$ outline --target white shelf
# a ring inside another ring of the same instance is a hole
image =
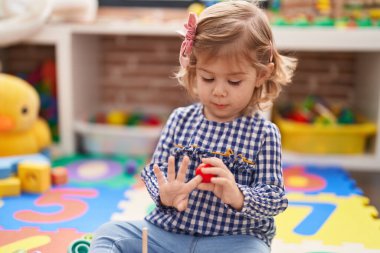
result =
[[[134,22],[130,23],[120,22],[110,22],[108,23],[98,23],[95,25],[75,25],[71,27],[71,31],[76,34],[83,34],[106,35],[142,35],[146,36],[150,35],[157,36],[157,35],[164,36],[180,36],[177,31],[181,30],[183,26],[178,23],[172,23],[163,25],[161,24],[143,24]]]
[[[279,27],[274,27],[273,30],[276,45],[281,49],[285,49],[301,51],[344,51],[365,52],[380,51],[380,28],[343,29],[311,27],[305,28]]]
[[[341,29],[334,28],[312,27],[303,28],[291,27],[273,27],[273,32],[275,39],[276,46],[280,49],[303,51],[329,51],[380,52],[380,28]],[[179,36],[177,31],[183,30],[183,24],[175,22],[162,24],[158,23],[157,24],[137,22],[110,21],[108,22],[99,22],[95,24],[48,24],[28,42],[33,43],[55,43],[61,33],[85,35],[128,35]]]
[[[61,25],[55,24],[57,25],[47,25],[37,33],[27,40],[26,43],[32,44],[43,45],[56,45],[60,43],[62,36],[66,36],[70,34],[70,27],[66,25]]]
[[[284,163],[297,164],[304,164],[327,165],[335,165],[342,166],[348,169],[353,170],[379,170],[380,162],[376,155],[362,154],[364,155],[314,155],[295,153],[287,151],[283,151],[283,159]]]

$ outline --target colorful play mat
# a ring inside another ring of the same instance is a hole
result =
[[[146,161],[144,157],[102,157],[74,156],[55,160],[53,166],[65,166],[69,173],[70,182],[62,186],[52,188],[44,194],[23,194],[17,197],[7,197],[0,199],[0,253],[26,252],[47,253],[85,252],[91,240],[91,232],[108,220],[130,220],[141,219],[155,207],[138,175],[127,173],[126,168],[134,164],[141,169]],[[285,212],[276,217],[278,231],[272,247],[272,253],[380,253],[380,222],[377,218],[377,210],[369,205],[369,201],[355,185],[355,183],[341,167],[319,167],[311,165],[285,165],[284,171],[289,207]]]

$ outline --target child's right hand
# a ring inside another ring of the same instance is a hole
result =
[[[158,181],[159,191],[161,202],[163,205],[176,208],[178,211],[182,211],[186,210],[188,204],[188,200],[190,192],[194,190],[202,181],[202,177],[198,175],[192,179],[188,182],[185,182],[186,176],[186,172],[188,168],[189,162],[189,157],[185,156],[178,171],[177,176],[175,173],[175,160],[173,156],[170,156],[168,162],[168,168],[167,179],[164,174],[160,169],[157,164],[154,164],[153,169]]]

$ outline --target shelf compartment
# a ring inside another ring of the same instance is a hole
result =
[[[162,127],[142,127],[140,126],[134,127],[114,126],[81,122],[75,122],[75,131],[80,137],[82,147],[86,153],[95,154],[129,155],[145,155],[152,154],[156,145],[157,144]]]

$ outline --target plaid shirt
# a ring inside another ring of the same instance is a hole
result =
[[[142,172],[142,177],[157,207],[144,219],[168,231],[196,235],[212,236],[221,235],[253,235],[270,245],[275,233],[274,216],[286,209],[288,204],[284,191],[281,158],[281,143],[278,128],[257,113],[250,117],[241,117],[231,122],[215,122],[207,120],[202,113],[203,108],[202,104],[195,104],[190,106],[176,109],[170,116],[164,128],[150,164],[146,166]],[[174,208],[161,205],[157,180],[153,171],[153,164],[158,164],[161,170],[167,175],[167,162],[170,155],[176,156],[176,170],[178,170],[183,155],[189,156],[191,161],[186,176],[188,181],[195,176],[195,169],[201,162],[201,157],[220,157],[235,177],[236,184],[244,196],[243,210],[239,211],[224,203],[211,192],[207,191],[195,190],[189,196],[188,207],[185,211],[179,212]]]

